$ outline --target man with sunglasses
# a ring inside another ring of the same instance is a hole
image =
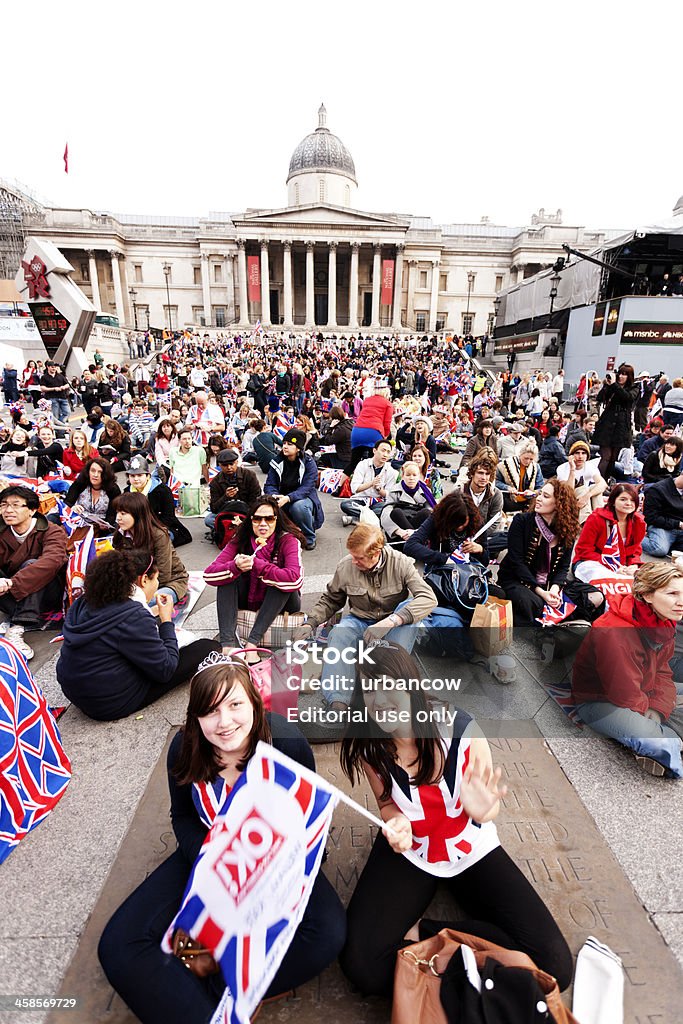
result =
[[[64,567],[67,561],[66,535],[62,527],[51,523],[38,511],[39,499],[35,491],[21,485],[11,485],[0,492],[0,632],[28,659],[33,658],[33,651],[23,638],[25,628],[42,629],[44,613],[61,610],[64,586]]]
[[[305,432],[297,429],[291,429],[284,435],[282,443],[282,454],[271,462],[264,489],[264,494],[276,496],[281,509],[302,529],[306,542],[306,550],[311,551],[316,547],[316,530],[320,529],[324,522],[324,514],[317,490],[318,469],[315,460],[304,451],[307,439]]]

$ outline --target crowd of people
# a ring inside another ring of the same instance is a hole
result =
[[[6,637],[28,660],[33,654],[23,634],[64,613],[57,677],[66,697],[92,719],[110,721],[130,715],[190,680],[187,721],[168,751],[169,784],[178,850],[121,906],[101,938],[100,959],[111,982],[141,1021],[208,1020],[221,992],[161,950],[160,940],[175,914],[195,858],[219,807],[263,739],[309,768],[315,765],[312,749],[296,726],[265,710],[253,674],[283,617],[294,641],[313,641],[324,628],[329,657],[320,672],[324,706],[342,742],[342,767],[351,783],[366,776],[387,827],[378,836],[346,914],[322,874],[268,995],[278,995],[314,976],[337,956],[350,980],[364,993],[390,993],[396,952],[408,937],[425,936],[421,920],[439,876],[448,878],[468,921],[451,923],[514,949],[525,951],[564,988],[571,982],[572,955],[545,905],[500,846],[494,823],[504,791],[484,737],[464,712],[450,731],[425,733],[416,724],[429,705],[428,693],[397,695],[391,681],[420,677],[414,650],[474,662],[471,594],[510,602],[515,626],[535,636],[564,633],[576,637],[572,690],[577,716],[587,727],[629,748],[647,772],[681,779],[682,657],[676,655],[676,629],[683,616],[683,378],[651,388],[645,417],[637,415],[645,389],[627,364],[596,386],[587,375],[576,395],[566,402],[563,373],[486,374],[459,340],[318,339],[253,334],[250,338],[182,337],[157,354],[155,365],[105,365],[101,357],[75,381],[53,364],[30,365],[20,378],[0,444],[0,606]],[[214,550],[203,576],[216,591],[218,638],[179,645],[172,618],[187,598],[189,574],[177,549],[193,540],[187,516],[201,516]],[[348,529],[345,555],[308,613],[302,613],[302,588],[327,518]],[[417,807],[438,792],[446,814],[438,832],[467,838],[458,848],[428,843]],[[81,596],[66,580],[83,551],[101,543],[84,568]],[[386,707],[405,710],[409,726],[386,725]],[[357,654],[362,642],[374,651],[372,673]],[[212,815],[200,797],[206,784],[212,786]],[[366,726],[352,730],[362,710]]]

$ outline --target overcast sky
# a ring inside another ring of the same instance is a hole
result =
[[[286,177],[292,150],[317,124],[317,107],[324,100],[330,130],[340,137],[356,162],[358,208],[430,216],[438,223],[479,221],[483,215],[500,224],[526,224],[536,209],[562,210],[565,224],[627,228],[668,218],[683,187],[683,133],[680,123],[679,5],[666,0],[632,9],[621,0],[575,0],[569,5],[526,0],[521,3],[351,0],[256,0],[251,3],[161,0],[118,0],[114,3],[36,1],[2,5],[4,124],[0,146],[0,176],[20,181],[55,204],[127,213],[188,215],[286,206]],[[65,175],[62,154],[68,140],[70,172]]]

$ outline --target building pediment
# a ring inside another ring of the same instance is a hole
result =
[[[312,204],[307,206],[289,207],[273,210],[248,210],[242,216],[233,218],[236,227],[253,228],[257,226],[303,225],[322,226],[337,225],[362,229],[374,229],[406,231],[410,222],[408,218],[371,213],[327,204]]]

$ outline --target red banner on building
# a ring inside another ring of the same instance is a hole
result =
[[[395,260],[383,260],[382,267],[381,305],[391,305],[393,301],[394,271]]]
[[[247,256],[247,271],[248,297],[249,301],[258,302],[261,298],[261,290],[260,261],[258,256]]]

